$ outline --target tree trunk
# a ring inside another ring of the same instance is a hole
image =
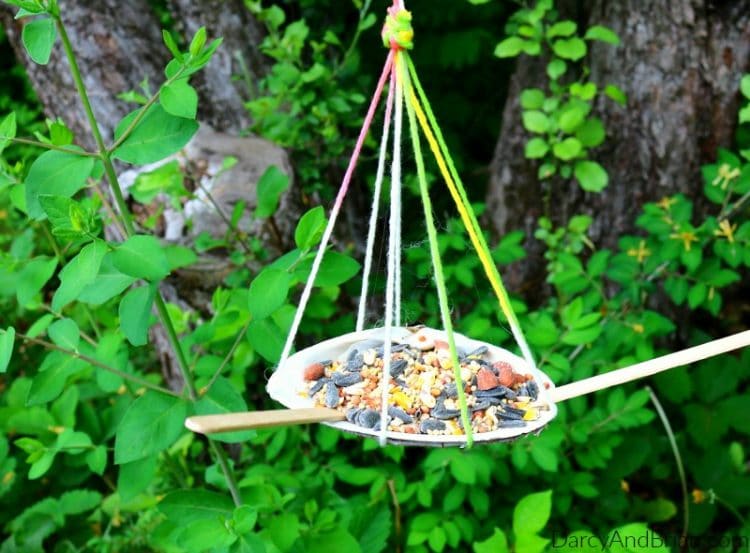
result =
[[[631,231],[642,204],[679,191],[695,197],[701,188],[700,166],[715,159],[717,147],[730,147],[736,126],[739,79],[748,69],[750,57],[750,0],[708,2],[693,0],[657,2],[597,0],[580,6],[583,22],[611,27],[623,41],[618,47],[593,42],[586,64],[591,68],[591,79],[600,86],[613,83],[628,94],[626,109],[603,97],[594,108],[607,128],[607,139],[592,155],[609,172],[610,184],[601,194],[582,193],[572,182],[551,181],[545,208],[545,190],[536,177],[537,163],[524,159],[524,145],[528,136],[521,125],[519,95],[524,88],[544,85],[544,64],[537,59],[519,61],[504,109],[502,126],[491,169],[487,217],[494,231],[501,233],[522,227],[531,238],[537,218],[545,213],[558,223],[579,212],[595,215],[591,235],[597,245],[612,247],[621,234]],[[523,285],[536,286],[541,275],[540,244],[528,237],[529,260],[511,270],[511,286],[522,291]]]

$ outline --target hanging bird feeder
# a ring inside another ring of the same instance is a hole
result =
[[[550,378],[537,368],[502,281],[409,54],[413,46],[411,15],[400,0],[394,0],[381,34],[389,52],[317,252],[277,368],[266,387],[270,396],[288,409],[189,417],[185,425],[194,432],[209,433],[279,425],[323,422],[341,430],[378,439],[382,445],[389,443],[428,446],[471,446],[473,442],[509,441],[527,434],[538,433],[555,418],[559,402],[750,345],[750,331],[745,332],[560,387],[555,387]],[[371,211],[356,330],[292,354],[295,338],[364,142],[387,83],[388,88]],[[454,333],[425,170],[420,131],[437,163],[441,175],[522,356]],[[401,325],[401,152],[404,111],[417,175],[443,330]],[[393,131],[390,177],[388,236],[384,324],[382,328],[364,329],[369,281],[391,126]]]

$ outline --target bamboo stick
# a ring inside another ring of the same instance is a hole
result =
[[[301,408],[297,409],[284,409],[197,416],[186,418],[185,425],[189,430],[203,434],[215,433],[268,427],[326,422],[341,421],[345,420],[344,414],[332,409],[320,408]]]
[[[689,364],[734,350],[750,345],[750,330],[729,336],[629,366],[552,389],[549,393],[550,399],[555,403],[625,383],[630,381],[649,376],[677,367]]]

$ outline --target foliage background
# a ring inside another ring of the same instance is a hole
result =
[[[85,362],[56,378],[50,392],[47,371],[66,362],[63,354],[18,341],[8,371],[0,377],[0,516],[3,537],[0,553],[15,551],[469,551],[483,552],[562,550],[563,536],[580,538],[593,549],[609,536],[611,551],[642,550],[645,535],[655,550],[667,550],[655,536],[676,540],[689,513],[689,535],[708,537],[750,536],[747,519],[750,496],[747,455],[750,353],[722,357],[651,379],[649,385],[662,401],[685,466],[686,498],[669,439],[642,382],[562,404],[559,419],[539,437],[465,451],[381,448],[321,426],[247,433],[225,446],[244,505],[233,506],[219,462],[206,441],[181,430],[182,402],[165,409],[164,396],[110,377]],[[617,250],[598,249],[586,236],[592,218],[581,214],[560,228],[542,218],[536,236],[544,245],[547,280],[543,297],[516,297],[523,324],[545,371],[558,383],[574,380],[746,327],[747,300],[737,288],[750,264],[750,224],[745,203],[750,186],[747,134],[707,165],[693,198],[681,196],[645,206],[635,235],[621,237]],[[346,56],[358,12],[335,1],[299,0],[275,8],[246,3],[270,28],[264,48],[275,65],[248,104],[254,131],[289,148],[303,195],[327,201],[333,193],[362,116],[362,94],[367,95],[384,54],[377,36],[380,12]],[[512,62],[492,55],[496,44],[514,32],[515,4],[451,2],[440,9],[416,0],[410,3],[419,33],[414,58],[479,212]],[[57,255],[53,243],[62,243],[60,266],[78,253],[81,243],[49,235],[45,223],[29,222],[13,200],[12,189],[25,179],[38,150],[17,143],[5,149],[0,194],[0,326],[29,334],[34,323],[56,346],[68,339],[69,321],[95,341],[80,350],[155,385],[163,383],[153,351],[123,341],[120,294],[97,306],[77,301],[60,314],[48,308],[58,285],[59,269],[38,280],[41,263]],[[268,268],[291,275],[272,317],[260,317],[251,291],[258,275],[245,268],[247,253],[232,243],[224,244],[237,267],[213,298],[210,318],[168,308],[189,353],[197,388],[214,383],[213,407],[268,407],[263,391],[264,370],[272,364],[288,320],[305,273],[289,267],[309,251],[324,214],[312,208],[297,250],[275,262],[256,251]],[[459,332],[513,347],[459,226],[436,182],[437,214],[443,225],[441,239]],[[338,258],[346,278],[318,289],[304,333],[308,343],[352,328],[351,300],[358,290],[349,249]],[[407,231],[405,288],[416,290],[406,307],[410,319],[438,325],[428,254],[417,217]],[[15,110],[19,137],[49,132],[31,90],[3,40],[0,116]],[[140,441],[151,411],[172,413],[152,440],[122,463],[115,440]],[[525,257],[519,232],[494,239],[496,261],[505,267]],[[305,72],[317,63],[323,69],[303,87],[284,91],[285,72],[291,66]],[[374,171],[373,142],[356,184],[366,191]],[[692,201],[704,195],[715,205],[711,213],[693,213]],[[335,97],[348,105],[346,110],[331,109]],[[696,542],[695,550],[712,549],[708,542]]]

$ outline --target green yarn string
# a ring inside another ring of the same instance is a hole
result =
[[[466,437],[466,444],[469,449],[473,444],[473,432],[460,370],[460,365],[458,357],[448,301],[448,297],[439,249],[437,232],[433,217],[431,201],[429,195],[423,158],[414,108],[409,101],[405,101],[409,123],[411,139],[416,162],[417,172],[427,231],[442,322],[446,335],[455,376],[459,407]],[[407,72],[400,58],[405,58],[409,61],[408,53],[402,51],[397,55],[396,68],[404,84],[403,90],[407,93],[411,88],[411,83]]]

